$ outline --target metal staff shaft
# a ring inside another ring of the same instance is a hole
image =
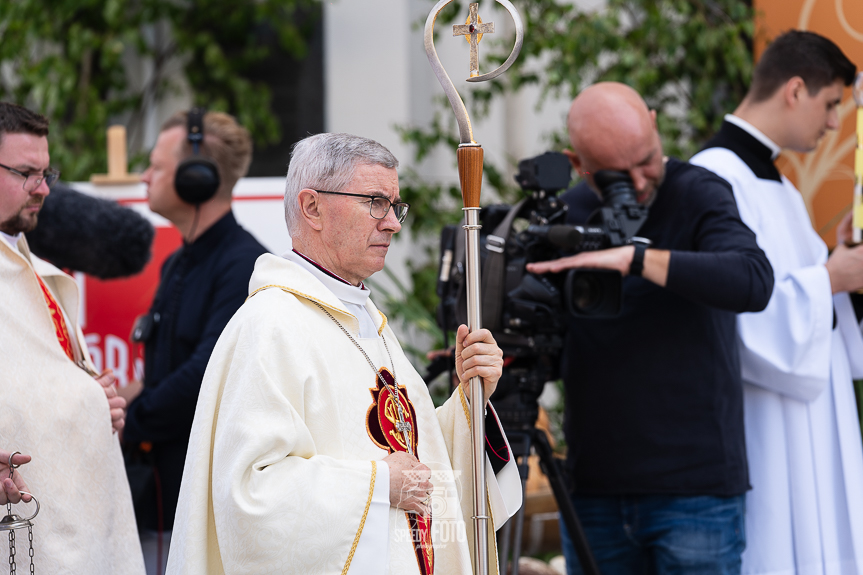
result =
[[[460,178],[465,213],[467,314],[469,332],[481,329],[480,268],[480,238],[479,209],[482,175],[483,150],[477,143],[460,145],[457,152]],[[486,493],[485,438],[485,398],[481,378],[475,377],[470,380],[470,402],[473,482],[474,490],[474,575],[488,575],[488,513]]]

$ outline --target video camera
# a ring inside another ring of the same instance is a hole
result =
[[[638,203],[631,179],[627,173],[607,170],[595,172],[593,179],[601,194],[602,206],[593,213],[583,227],[566,224],[567,205],[556,196],[571,184],[571,166],[567,157],[559,153],[548,153],[519,162],[516,181],[528,195],[514,206],[502,204],[487,206],[479,212],[482,228],[480,237],[483,327],[492,331],[508,362],[495,394],[495,407],[506,429],[533,427],[538,412],[537,399],[546,382],[557,379],[566,326],[566,314],[597,318],[616,316],[622,308],[622,275],[616,271],[596,269],[574,269],[563,273],[539,275],[528,273],[525,268],[528,263],[546,261],[585,251],[594,251],[630,244],[637,241],[649,242],[635,236],[649,214],[647,207]],[[438,322],[444,330],[453,330],[466,321],[466,290],[464,233],[459,226],[446,226],[441,235],[441,260],[437,292],[440,299]]]

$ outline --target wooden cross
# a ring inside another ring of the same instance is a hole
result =
[[[469,7],[470,13],[465,25],[453,25],[453,36],[463,35],[470,43],[470,77],[475,77],[479,75],[478,60],[478,42],[481,40],[484,33],[494,33],[494,22],[484,23],[478,15],[478,3],[472,3]]]

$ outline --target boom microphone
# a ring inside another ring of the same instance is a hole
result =
[[[114,201],[97,198],[79,192],[58,181],[45,199],[40,213],[37,227],[25,235],[33,253],[60,268],[79,271],[101,279],[107,279],[131,276],[141,271],[150,259],[155,230],[146,218],[129,208],[121,206]]]

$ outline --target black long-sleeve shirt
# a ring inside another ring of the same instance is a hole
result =
[[[568,462],[578,494],[611,494],[737,495],[749,489],[744,434],[742,386],[736,340],[736,313],[765,309],[773,288],[773,272],[754,235],[741,221],[728,183],[705,169],[671,159],[646,221],[637,235],[651,239],[653,248],[671,250],[667,284],[664,289],[640,277],[624,277],[622,314],[612,319],[569,319],[562,369],[566,390],[565,432],[569,448]],[[582,225],[601,202],[584,183],[561,196],[569,207],[567,223]]]
[[[125,443],[150,442],[161,485],[165,530],[172,528],[187,447],[202,379],[212,351],[223,329],[248,296],[248,285],[256,259],[267,250],[236,222],[233,213],[229,212],[191,244],[186,244],[170,256],[163,265],[161,283],[150,312],[154,319],[154,329],[145,346],[144,390],[128,407],[124,436]],[[138,508],[139,523],[150,529],[157,528],[156,499],[148,497],[147,509]]]

